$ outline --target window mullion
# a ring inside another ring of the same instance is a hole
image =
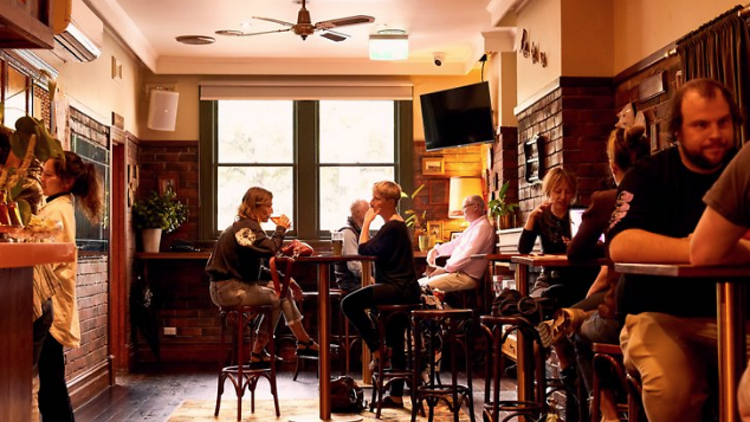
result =
[[[295,190],[296,196],[295,205],[295,220],[297,224],[297,237],[304,239],[313,239],[318,237],[318,212],[319,208],[318,199],[318,173],[317,169],[318,155],[318,109],[316,101],[295,101],[295,161],[296,165],[295,180]]]

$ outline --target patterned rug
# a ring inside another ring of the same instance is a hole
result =
[[[255,414],[250,412],[250,399],[243,401],[242,410],[242,421],[285,421],[290,417],[297,415],[318,415],[318,400],[314,399],[288,400],[279,402],[281,417],[276,418],[272,400],[256,400]],[[168,422],[188,422],[209,421],[232,422],[236,421],[236,400],[222,400],[220,413],[218,418],[214,418],[215,400],[185,400],[169,417]],[[381,419],[376,419],[374,413],[365,411],[359,415],[363,417],[363,422],[406,422],[411,420],[411,405],[406,397],[404,409],[382,409]],[[453,416],[442,403],[435,410],[434,422],[453,422]],[[469,418],[463,407],[459,418],[459,422],[468,422]],[[427,418],[418,416],[417,421],[427,421]],[[331,418],[335,420],[336,414]]]

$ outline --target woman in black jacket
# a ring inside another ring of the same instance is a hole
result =
[[[273,304],[272,321],[263,321],[254,345],[251,358],[251,362],[267,362],[269,357],[264,351],[265,345],[269,342],[282,312],[289,327],[297,340],[297,353],[318,352],[318,345],[310,337],[301,324],[302,317],[292,296],[302,298],[299,286],[292,280],[290,292],[286,297],[280,298],[274,290],[269,271],[264,265],[267,260],[278,252],[284,240],[285,233],[291,225],[289,218],[284,215],[274,219],[277,225],[270,238],[259,224],[268,221],[273,212],[272,193],[260,187],[251,187],[244,195],[236,220],[219,236],[205,269],[211,278],[210,293],[212,301],[218,306],[259,305]]]

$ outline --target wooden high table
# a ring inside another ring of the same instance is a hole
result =
[[[337,262],[356,261],[362,261],[362,282],[363,286],[371,284],[371,262],[376,258],[372,256],[350,255],[334,256],[330,254],[317,254],[312,256],[296,258],[296,262],[317,265],[318,269],[318,323],[319,331],[318,335],[319,351],[319,415],[302,415],[290,417],[289,421],[358,421],[363,419],[357,415],[350,417],[337,416],[333,420],[331,415],[330,362],[330,310],[329,306],[330,274],[330,265]],[[367,366],[368,362],[363,360],[363,366]]]
[[[700,266],[668,264],[637,264],[615,263],[615,270],[620,273],[686,278],[709,279],[716,282],[717,294],[717,314],[720,418],[721,422],[733,422],[740,421],[737,406],[737,387],[746,363],[745,312],[745,285],[750,279],[750,265],[736,266]]]

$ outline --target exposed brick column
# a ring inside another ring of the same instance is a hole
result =
[[[578,177],[578,201],[584,205],[588,204],[591,193],[604,187],[609,176],[606,154],[606,143],[608,135],[616,122],[614,110],[614,93],[611,78],[583,78],[561,77],[556,87],[516,114],[519,122],[517,147],[518,159],[518,190],[523,222],[527,218],[528,214],[543,201],[540,183],[529,184],[525,179],[524,143],[541,134],[545,138],[541,152],[544,171],[560,166],[573,172]]]

